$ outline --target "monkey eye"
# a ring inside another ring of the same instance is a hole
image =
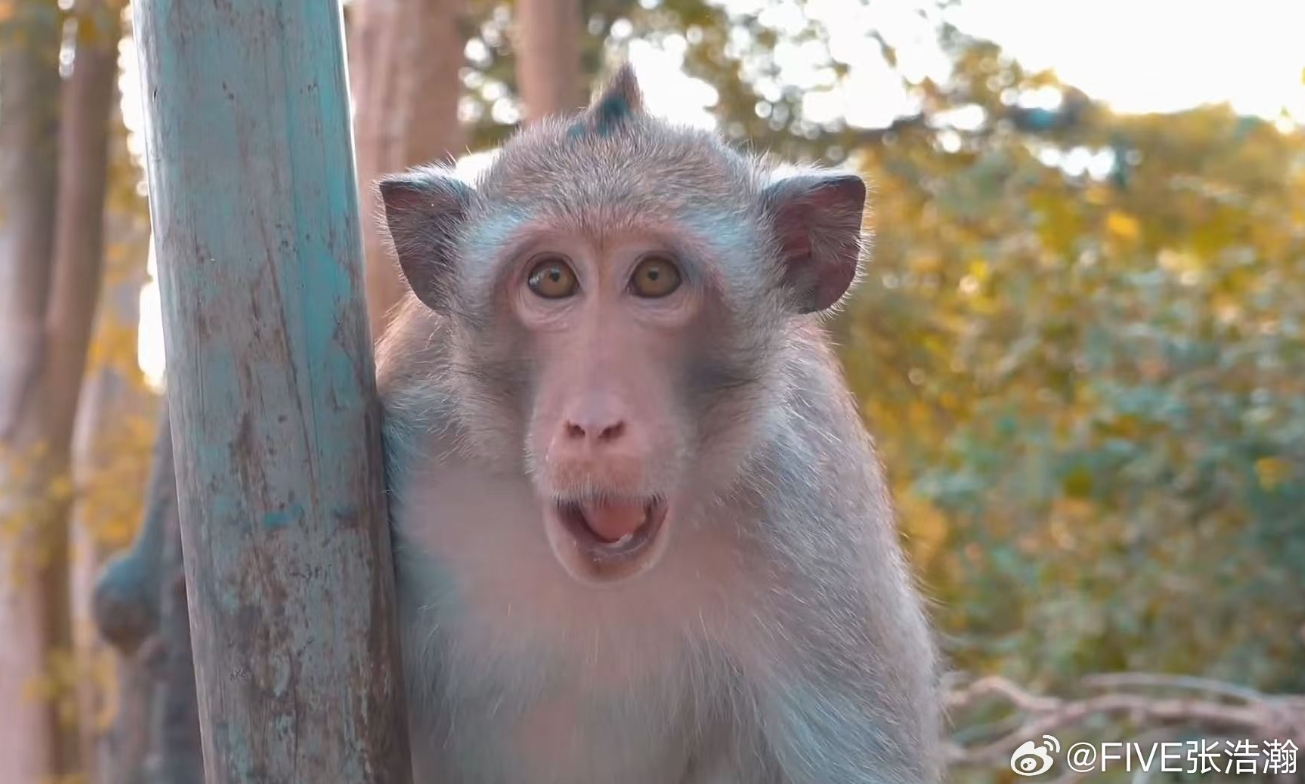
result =
[[[676,290],[681,284],[681,276],[676,266],[668,259],[658,256],[651,256],[642,260],[635,268],[630,284],[631,290],[638,296],[646,298],[658,298],[667,296]]]
[[[578,288],[578,281],[572,269],[560,256],[548,256],[536,263],[528,276],[527,284],[532,291],[539,296],[548,299],[560,299],[574,295]]]

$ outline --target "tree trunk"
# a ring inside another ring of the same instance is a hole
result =
[[[146,765],[149,758],[151,737],[149,733],[157,676],[144,655],[139,653],[118,659],[114,673],[117,698],[112,724],[108,731],[95,737],[95,779],[86,779],[94,784],[171,784],[163,781],[151,782]]]
[[[580,0],[517,0],[517,81],[526,121],[534,122],[550,115],[577,110],[587,103],[582,79],[580,42],[584,29]]]
[[[79,124],[83,131],[65,130],[63,161],[66,168],[79,156],[83,165],[95,166],[100,149],[105,153],[103,276],[108,287],[99,305],[74,433],[72,461],[77,496],[71,520],[73,636],[77,651],[77,690],[81,717],[81,757],[86,780],[98,784],[136,784],[142,780],[149,737],[149,714],[154,678],[142,656],[115,653],[96,628],[92,613],[95,584],[106,555],[120,548],[140,522],[149,463],[149,434],[153,434],[158,398],[146,386],[137,357],[141,290],[147,279],[149,225],[147,204],[136,188],[143,173],[132,160],[114,81],[118,73],[118,46],[124,32],[120,0],[103,0],[78,6],[78,51],[66,101],[81,93],[77,107],[65,110],[65,123]],[[92,107],[107,112],[104,148],[92,132],[100,127]],[[80,245],[89,254],[95,237],[77,237],[64,248]],[[86,210],[94,209],[88,188],[80,187]],[[74,111],[86,122],[73,123]]]
[[[118,674],[124,689],[133,685],[140,687],[129,703],[124,701],[109,738],[115,751],[106,767],[105,784],[134,784],[145,779],[150,756],[157,756],[155,696],[166,664],[167,644],[159,631],[166,549],[177,535],[166,530],[176,525],[175,500],[176,496],[169,417],[165,404],[160,411],[155,437],[144,514],[130,547],[112,556],[94,583],[93,612],[101,636],[117,649],[123,663]],[[171,784],[161,778],[159,784]]]
[[[0,781],[15,784],[36,784],[44,777],[66,771],[64,764],[76,751],[53,703],[42,695],[50,690],[49,656],[56,646],[68,646],[66,529],[51,513],[53,489],[45,479],[57,473],[57,440],[50,439],[40,407],[42,366],[49,361],[44,331],[51,275],[57,172],[60,26],[56,3],[31,1],[11,4],[10,15],[0,27],[0,232],[0,384],[0,640],[0,709],[6,713],[0,739]]]
[[[109,122],[116,91],[118,45],[121,37],[121,10],[113,0],[79,0],[76,6],[78,23],[73,71],[64,89],[61,128],[58,200],[52,289],[46,321],[47,353],[52,355],[43,375],[43,395],[50,412],[50,430],[64,450],[69,449],[102,280],[106,194],[107,190]]]
[[[375,182],[385,174],[461,153],[465,140],[457,113],[465,41],[459,25],[465,10],[465,0],[356,0],[350,49],[352,90],[356,104],[355,125],[369,321],[373,341],[381,337],[391,309],[407,291],[396,263],[384,244]]]
[[[162,784],[200,784],[204,781],[195,679],[193,666],[178,515],[178,503],[169,414],[164,403],[158,420],[143,518],[133,545],[114,557],[105,568],[95,588],[95,616],[102,634],[116,646],[124,662],[137,666],[120,669],[121,678],[136,677],[136,667],[147,669],[148,679],[130,703],[122,703],[129,712],[115,722],[112,738],[127,745],[114,756],[104,784],[135,784],[146,780]],[[126,724],[135,718],[139,724]]]
[[[23,375],[24,390],[11,410],[11,444],[33,456],[17,501],[37,543],[41,572],[28,595],[40,608],[42,631],[37,637],[46,668],[47,725],[50,733],[48,771],[60,775],[78,770],[81,751],[77,728],[80,672],[75,664],[70,590],[68,517],[72,500],[69,455],[88,345],[101,282],[104,212],[107,172],[107,131],[116,74],[120,10],[101,0],[81,0],[76,7],[78,22],[73,73],[62,89],[62,118],[54,111],[45,126],[49,132],[59,129],[57,148],[54,136],[40,140],[42,153],[58,150],[56,207],[46,201],[48,214],[40,219],[43,233],[54,222],[51,254],[40,261],[48,270],[42,282],[27,283],[47,298],[40,319],[39,353]],[[55,88],[45,100],[60,95],[57,69],[42,80]],[[53,14],[53,5],[31,13]],[[56,54],[59,27],[54,25]],[[35,254],[26,261],[36,264]]]
[[[125,270],[112,263],[105,276],[115,282],[102,301],[92,353],[98,359],[86,378],[74,436],[73,471],[77,486],[77,499],[72,518],[73,619],[80,671],[93,676],[77,680],[82,717],[95,717],[95,721],[83,721],[81,743],[83,764],[88,780],[97,784],[131,784],[138,781],[148,741],[148,707],[151,691],[140,687],[153,679],[139,656],[113,653],[92,619],[94,590],[106,554],[121,547],[123,534],[139,526],[148,462],[148,444],[142,444],[142,430],[151,428],[159,401],[145,386],[135,356],[140,294],[146,278],[145,261],[149,226],[122,226],[124,215],[109,216],[118,227],[109,232],[126,256]],[[144,245],[130,235],[144,229]]]
[[[78,492],[72,520],[73,619],[80,671],[97,676],[78,678],[80,714],[96,718],[82,723],[82,757],[88,780],[97,784],[136,784],[143,780],[153,677],[139,655],[112,652],[92,617],[94,589],[106,555],[124,546],[123,538],[139,527],[149,466],[149,443],[144,433],[152,432],[159,400],[146,386],[136,356],[141,290],[145,282],[149,227],[147,216],[132,214],[134,203],[125,210],[109,208],[107,237],[115,252],[106,259],[105,280],[113,282],[103,296],[92,346],[93,366],[88,368],[74,435],[73,470]],[[129,187],[135,197],[134,167],[127,169],[112,188]],[[125,127],[114,138],[115,157],[127,157]]]
[[[116,93],[118,46],[121,36],[121,8],[101,0],[80,0],[75,7],[77,28],[73,72],[65,86],[63,96],[60,178],[55,251],[55,291],[67,290],[73,293],[57,303],[72,313],[52,309],[47,320],[53,345],[64,344],[71,356],[50,368],[77,374],[75,378],[46,378],[47,389],[63,398],[81,389],[90,331],[80,332],[81,320],[64,321],[71,315],[96,312],[96,303],[83,298],[96,296],[103,263],[105,207],[107,189],[109,122]],[[96,747],[103,731],[104,686],[100,664],[112,664],[111,654],[95,634],[90,615],[90,593],[99,558],[92,533],[77,523],[75,514],[71,528],[71,608],[79,721],[79,752],[85,781],[99,782]],[[103,373],[86,378],[80,415],[74,413],[74,437],[72,474],[77,482],[93,469],[93,445],[98,430],[113,421],[104,415],[113,391]],[[77,404],[56,398],[55,407],[76,410]],[[69,277],[86,277],[97,282],[81,286]],[[138,305],[128,302],[129,311],[138,313]],[[135,695],[121,695],[129,702]]]
[[[203,784],[204,776],[196,683],[190,632],[182,545],[177,509],[177,490],[171,448],[166,452],[166,463],[159,466],[172,481],[158,487],[161,494],[154,497],[152,503],[160,505],[164,529],[159,631],[157,637],[162,647],[153,709],[152,742],[155,753],[153,764],[154,780],[163,784]]]
[[[176,480],[205,779],[212,784],[243,782],[337,781],[406,784],[411,774],[380,445],[380,417],[362,291],[362,258],[338,4],[274,0],[250,3],[151,0],[134,4],[147,121],[145,125],[151,212],[157,245]]]
[[[138,368],[124,368],[108,360],[96,365],[85,383],[74,441],[73,465],[79,493],[72,519],[72,608],[80,671],[94,677],[80,677],[77,683],[82,717],[96,717],[81,726],[82,760],[88,781],[98,784],[133,784],[141,780],[148,740],[150,698],[154,676],[139,655],[113,651],[94,620],[94,591],[107,554],[119,548],[122,532],[139,525],[145,476],[140,430],[155,418],[158,400],[144,385]],[[134,342],[144,268],[143,262],[139,273],[116,283],[101,307],[102,334],[96,342]],[[93,346],[93,353],[114,351],[122,346]]]

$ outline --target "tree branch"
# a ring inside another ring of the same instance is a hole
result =
[[[996,739],[971,745],[953,740],[948,749],[949,764],[981,764],[1002,761],[1022,743],[1106,715],[1120,715],[1141,731],[1153,731],[1158,727],[1184,727],[1215,734],[1240,733],[1246,737],[1286,739],[1305,736],[1305,695],[1268,696],[1237,686],[1199,678],[1146,673],[1120,673],[1089,676],[1081,682],[1087,688],[1153,688],[1195,690],[1212,696],[1205,698],[1163,696],[1117,691],[1074,700],[1037,695],[1001,676],[988,676],[951,688],[946,697],[947,709],[953,717],[993,696],[1011,705],[1019,721],[1012,726],[1003,722],[1002,732]]]

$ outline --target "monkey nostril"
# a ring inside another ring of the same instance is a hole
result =
[[[598,435],[599,442],[606,441],[612,441],[619,437],[623,434],[625,427],[624,422],[618,422],[602,429]]]
[[[624,421],[619,421],[613,424],[605,426],[579,424],[569,421],[564,424],[565,435],[569,440],[578,441],[590,440],[596,444],[602,444],[609,443],[620,438],[624,433],[626,427]]]

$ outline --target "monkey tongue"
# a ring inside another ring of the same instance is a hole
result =
[[[635,533],[647,520],[647,505],[642,502],[610,501],[583,502],[580,507],[587,526],[597,538],[608,544],[615,543]]]

